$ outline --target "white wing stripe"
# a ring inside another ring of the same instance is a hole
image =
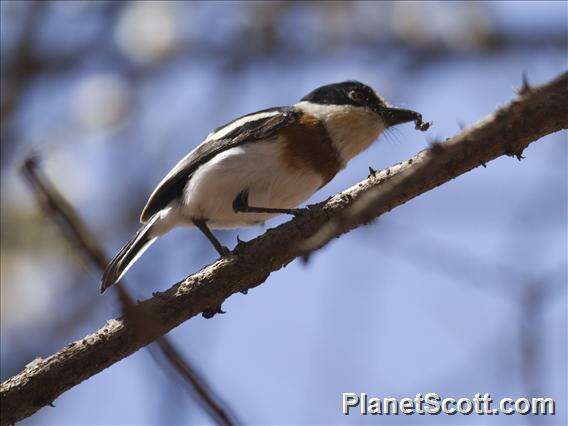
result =
[[[271,111],[269,112],[264,112],[246,116],[218,130],[217,132],[209,134],[206,139],[205,142],[213,140],[217,140],[222,138],[236,129],[250,122],[257,121],[261,119],[281,114],[281,111]]]

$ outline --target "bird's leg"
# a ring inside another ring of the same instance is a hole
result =
[[[223,246],[214,235],[207,225],[206,220],[200,219],[192,219],[192,221],[197,228],[203,233],[212,244],[219,254],[222,257],[228,254],[231,251],[227,247]]]
[[[306,208],[279,208],[257,207],[250,206],[248,203],[248,188],[239,193],[233,202],[233,210],[237,213],[266,213],[289,214],[296,216],[304,214],[307,210]]]

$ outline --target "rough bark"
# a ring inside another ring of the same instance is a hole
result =
[[[303,256],[327,243],[331,239],[362,225],[390,210],[472,169],[504,155],[521,157],[523,150],[531,143],[546,135],[568,127],[568,73],[564,73],[553,81],[543,86],[532,88],[524,84],[517,98],[482,121],[462,131],[459,135],[440,143],[436,143],[408,160],[378,173],[322,203],[310,207],[308,213],[270,230],[251,241],[238,244],[232,254],[206,267],[163,292],[155,293],[153,297],[138,304],[135,308],[143,316],[149,316],[155,326],[147,329],[137,327],[125,318],[111,319],[105,326],[81,340],[72,343],[45,359],[38,359],[18,374],[0,385],[2,424],[11,423],[29,416],[42,407],[48,405],[62,393],[147,345],[188,319],[220,304],[232,294],[250,289],[264,282],[271,273],[280,269],[298,257]]]

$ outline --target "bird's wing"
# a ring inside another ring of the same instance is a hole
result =
[[[153,192],[142,212],[140,219],[142,223],[146,223],[153,215],[164,208],[183,193],[183,190],[192,174],[201,166],[223,151],[246,143],[261,142],[268,139],[281,129],[295,122],[300,117],[301,113],[291,107],[278,107],[256,112],[239,118],[216,129],[208,136],[204,142],[197,147],[179,162],[165,177]]]

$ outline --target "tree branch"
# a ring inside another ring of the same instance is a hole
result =
[[[517,98],[484,120],[464,130],[458,135],[441,143],[437,143],[405,162],[391,167],[365,180],[322,203],[311,206],[307,214],[285,223],[246,243],[240,242],[232,254],[206,267],[165,291],[156,293],[151,298],[136,305],[134,309],[151,318],[157,326],[147,330],[136,329],[130,320],[123,317],[111,320],[102,328],[45,359],[36,362],[0,385],[2,423],[10,423],[29,416],[67,390],[152,342],[183,322],[210,308],[218,306],[232,294],[250,289],[264,282],[272,272],[285,266],[296,258],[324,245],[331,239],[362,225],[390,210],[472,169],[503,155],[521,156],[522,151],[531,143],[546,135],[568,127],[568,73],[564,73],[553,81],[537,88],[524,87]]]
[[[75,246],[77,252],[102,275],[109,261],[103,249],[75,210],[41,171],[37,157],[33,155],[26,159],[22,167],[22,172],[29,183],[47,216],[51,218],[59,227],[69,242]],[[216,394],[212,390],[205,380],[180,353],[171,341],[164,336],[156,339],[156,345],[170,366],[184,381],[191,394],[195,396],[198,403],[209,415],[216,424],[226,426],[238,424],[235,417]],[[132,309],[136,305],[124,285],[119,283],[116,287],[116,292],[126,317],[134,313],[143,314]],[[139,327],[154,327],[153,321],[139,316],[128,318],[137,323]],[[152,351],[153,346],[147,347]],[[153,353],[155,360],[157,354]]]

